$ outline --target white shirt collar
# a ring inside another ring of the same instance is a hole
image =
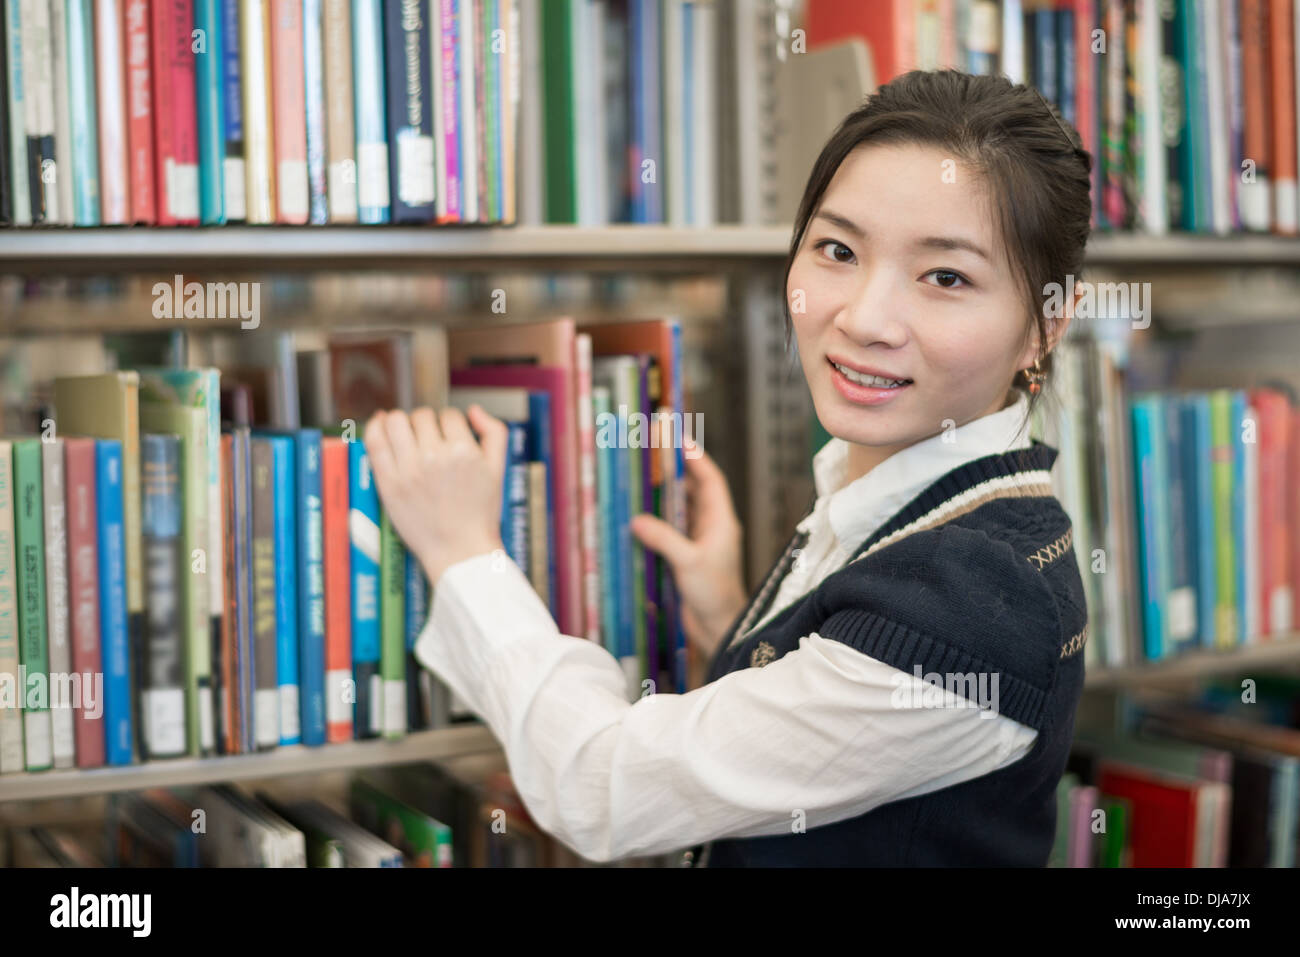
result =
[[[1028,404],[1025,394],[1017,390],[1013,404],[967,423],[951,431],[938,433],[897,452],[842,488],[850,444],[834,436],[812,459],[817,499],[813,514],[829,507],[829,523],[842,548],[854,548],[938,478],[966,462],[992,454],[1030,446],[1029,425],[1022,426]],[[811,523],[812,514],[804,521]]]

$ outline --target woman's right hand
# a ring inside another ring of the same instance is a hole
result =
[[[661,556],[670,564],[681,601],[682,626],[690,643],[709,658],[749,600],[741,576],[741,528],[724,475],[702,448],[690,444],[686,455],[689,537],[654,515],[642,513],[632,518],[631,529],[639,542]]]

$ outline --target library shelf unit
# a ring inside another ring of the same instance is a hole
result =
[[[1300,668],[1300,632],[1291,632],[1284,635],[1265,637],[1256,642],[1223,650],[1189,650],[1163,661],[1115,668],[1096,668],[1085,675],[1085,690],[1109,692],[1140,689],[1147,685],[1180,683],[1214,677],[1226,677],[1245,673],[1251,669],[1290,666]]]
[[[326,744],[318,747],[291,745],[257,753],[206,758],[180,758],[151,761],[127,766],[29,772],[0,776],[0,809],[4,802],[86,796],[121,791],[271,778],[377,766],[440,760],[493,750],[499,745],[487,726],[475,723],[410,733],[399,739],[375,739]]]

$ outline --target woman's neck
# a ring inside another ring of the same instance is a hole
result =
[[[842,485],[847,485],[866,474],[882,462],[898,452],[939,432],[936,432],[910,442],[886,446],[874,446],[849,443],[845,477]],[[1014,390],[1009,390],[1002,400],[996,402],[984,412],[967,421],[972,421],[1009,407],[1018,399]]]

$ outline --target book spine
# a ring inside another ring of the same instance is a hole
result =
[[[382,728],[381,704],[383,700],[379,674],[381,652],[379,572],[380,546],[380,509],[378,497],[363,442],[349,442],[349,533],[350,549],[352,662],[356,694],[353,716],[355,734],[358,739],[379,736]]]
[[[274,545],[276,580],[277,675],[279,696],[279,738],[281,746],[301,743],[298,606],[298,562],[295,446],[290,438],[277,438],[273,440],[274,502]]]
[[[323,49],[323,70],[325,90],[325,114],[328,218],[330,222],[353,223],[357,222],[357,193],[356,134],[353,110],[354,91],[353,86],[351,14],[348,0],[324,0]]]
[[[528,567],[527,518],[526,503],[526,461],[524,451],[526,440],[526,429],[522,422],[508,422],[507,465],[504,484],[504,506],[502,538],[509,556],[525,573]]]
[[[612,655],[619,656],[618,640],[619,634],[618,620],[617,563],[614,524],[615,505],[613,448],[604,439],[608,429],[600,427],[610,419],[610,391],[604,386],[592,386],[593,421],[597,426],[596,435],[602,438],[595,443],[596,460],[598,512],[598,525],[602,574],[600,576],[603,645]]]
[[[1193,439],[1191,446],[1194,459],[1195,493],[1188,505],[1194,510],[1194,519],[1197,527],[1196,540],[1198,643],[1202,648],[1212,649],[1215,645],[1216,609],[1217,602],[1215,560],[1214,501],[1212,487],[1212,451],[1209,398],[1206,393],[1194,393],[1189,397],[1188,404],[1190,415],[1186,429]]]
[[[639,414],[643,425],[640,443],[629,442],[629,449],[635,451],[640,472],[640,498],[633,506],[633,515],[643,512],[655,514],[655,464],[657,460],[651,447],[653,439],[653,414],[658,388],[656,381],[657,372],[652,357],[641,356],[638,365],[638,377]],[[643,557],[640,584],[644,607],[645,648],[646,676],[656,687],[659,682],[659,597],[657,587],[657,555],[637,542],[637,547]]]
[[[250,433],[248,427],[237,427],[233,432],[232,455],[232,492],[234,528],[234,576],[236,601],[232,676],[235,683],[232,692],[234,724],[232,734],[239,753],[249,753],[255,749],[254,730],[255,713],[254,678],[254,592],[252,558],[252,473]]]
[[[64,700],[63,694],[70,692],[73,671],[70,638],[68,595],[68,562],[64,454],[64,440],[54,438],[41,444],[44,505],[44,531],[46,566],[46,602],[48,627],[53,766],[62,770],[75,765],[75,753],[73,700]]]
[[[147,618],[147,643],[146,666],[139,674],[140,708],[143,720],[144,753],[148,759],[181,755],[186,749],[186,708],[183,669],[182,621],[179,598],[184,570],[181,540],[180,440],[174,435],[143,434],[141,444],[142,484],[142,529],[145,558],[145,579]]]
[[[74,208],[72,178],[71,110],[69,92],[67,9],[65,0],[50,0],[51,69],[53,89],[55,173],[59,224],[68,225],[73,224]],[[0,145],[7,142],[4,102],[4,77],[0,75]],[[3,184],[5,173],[0,170],[0,193],[4,193]],[[7,221],[4,212],[0,208],[0,223]],[[3,51],[0,49],[0,65],[3,61]],[[0,168],[5,166],[4,160],[0,157]],[[0,36],[4,25],[0,22]],[[5,197],[0,196],[0,207]]]
[[[21,0],[21,20],[23,53],[22,66],[24,93],[26,148],[32,222],[36,224],[58,222],[57,193],[55,182],[53,79],[51,69],[49,6],[46,0]]]
[[[1297,218],[1300,214],[1297,186],[1297,98],[1295,65],[1294,0],[1271,0],[1269,11],[1271,41],[1269,47],[1272,82],[1273,188],[1274,208],[1273,231],[1280,235],[1293,236],[1297,235]]]
[[[306,224],[310,211],[307,160],[302,0],[271,0],[272,28],[270,32],[274,130],[274,152],[276,167],[277,222],[289,224]]]
[[[683,434],[675,436],[673,444],[674,479],[670,486],[673,491],[668,512],[668,520],[682,535],[689,532],[685,487],[685,434],[684,363],[682,351],[682,330],[679,321],[670,320],[668,325],[670,358],[672,371],[668,388],[672,414],[682,416]],[[670,610],[670,622],[675,634],[674,647],[674,663],[678,695],[686,693],[688,680],[688,645],[680,613],[680,593],[672,575],[666,575],[667,604]],[[703,434],[692,434],[693,440],[702,444]]]
[[[13,454],[15,521],[20,642],[20,666],[26,677],[21,683],[27,770],[42,770],[52,767],[51,715],[46,694],[31,694],[32,688],[49,687],[49,656],[46,613],[45,552],[43,536],[43,499],[40,439],[25,439],[14,443]]]
[[[577,334],[575,338],[575,369],[577,389],[580,492],[583,568],[585,637],[598,644],[602,643],[600,605],[599,558],[599,532],[597,526],[595,430],[592,407],[592,343],[590,334]]]
[[[31,225],[32,221],[25,124],[24,84],[22,74],[22,40],[20,3],[5,2],[5,27],[6,93],[7,129],[8,133],[7,147],[8,196],[10,200],[9,221],[16,226]]]
[[[407,710],[406,723],[407,730],[418,730],[431,726],[431,716],[423,712],[420,688],[422,668],[415,656],[414,650],[428,613],[428,584],[420,563],[408,553],[405,562],[405,599],[404,603],[405,625],[405,701]]]
[[[475,0],[458,0],[459,13],[458,18],[457,50],[459,77],[457,92],[460,98],[459,142],[462,197],[462,222],[479,222],[478,143],[478,117],[476,106],[480,78],[475,69],[475,49],[480,31],[479,21],[475,16]]]
[[[95,26],[101,203],[101,223],[105,225],[125,224],[131,220],[130,175],[126,82],[123,0],[99,0],[95,5]]]
[[[193,0],[154,0],[151,6],[155,121],[155,170],[159,225],[193,225],[199,223],[199,184],[195,81],[195,55],[192,48]]]
[[[257,437],[252,440],[252,554],[255,664],[254,739],[256,748],[262,750],[277,747],[281,738],[278,672],[276,563],[275,542],[273,451],[271,439]]]
[[[132,688],[129,662],[127,585],[125,547],[123,442],[115,439],[96,440],[96,513],[99,549],[100,631],[104,677],[104,712],[107,764],[115,766],[132,764],[133,758]]]
[[[0,439],[0,680],[9,687],[21,690],[17,698],[9,707],[0,708],[0,774],[24,771],[24,756],[20,653],[20,631],[19,627],[14,526],[14,487],[12,461],[12,443]]]
[[[1239,640],[1239,628],[1236,599],[1236,572],[1237,557],[1235,547],[1233,507],[1233,465],[1235,454],[1231,400],[1227,390],[1217,389],[1211,392],[1212,489],[1215,519],[1217,616],[1216,625],[1216,645],[1219,649],[1233,647]]]
[[[402,0],[384,4],[385,51],[389,154],[388,158],[392,221],[402,223],[425,223],[433,220],[435,195],[434,148],[429,81],[429,9],[427,0]]]
[[[500,120],[499,101],[500,79],[499,68],[502,57],[492,48],[500,25],[497,21],[497,0],[477,0],[482,6],[481,20],[483,24],[482,39],[476,52],[476,60],[482,62],[483,86],[483,152],[479,164],[484,173],[484,221],[495,222],[500,220],[499,160],[500,138],[499,124]]]
[[[240,15],[240,43],[242,119],[246,187],[245,191],[246,219],[250,224],[269,224],[276,220],[276,178],[274,174],[275,147],[273,141],[271,75],[272,71],[268,0],[241,0]]]
[[[97,535],[96,480],[96,450],[94,438],[65,439],[65,479],[72,665],[82,684],[82,695],[74,710],[75,755],[78,768],[101,767],[105,760],[105,736],[103,682],[100,636],[100,601]],[[0,490],[0,509],[4,504],[6,493]],[[0,466],[5,460],[4,454],[0,453]]]
[[[137,223],[152,224],[156,222],[157,213],[153,135],[153,111],[150,25],[151,17],[149,0],[127,0],[124,11],[127,79],[127,132],[130,206],[130,221]]]
[[[303,743],[310,746],[322,745],[326,739],[325,692],[325,625],[321,496],[321,435],[319,429],[304,429],[297,432],[298,486],[299,607],[301,714]]]
[[[327,740],[334,742],[351,740],[353,736],[353,708],[350,592],[351,580],[349,556],[350,542],[348,525],[349,497],[349,443],[338,437],[322,437],[321,463],[322,467],[322,520],[324,540],[325,621],[326,625],[325,671]]]
[[[218,718],[215,729],[219,752],[225,756],[238,752],[233,733],[233,693],[234,685],[232,669],[236,628],[235,539],[234,532],[235,512],[233,494],[233,435],[224,432],[220,438],[221,480],[222,549],[221,553],[224,603],[218,639],[213,642],[213,694]]]
[[[386,512],[381,510],[380,535],[380,605],[381,639],[380,672],[382,684],[382,733],[385,738],[399,738],[406,730],[405,679],[405,577],[406,551]]]
[[[535,591],[546,602],[549,592],[549,577],[547,565],[547,557],[550,547],[546,506],[547,498],[547,471],[545,462],[533,460],[527,463],[527,490],[529,541],[529,554],[528,575]]]
[[[208,489],[209,436],[206,410],[200,407],[186,407],[185,411],[189,416],[189,433],[183,444],[182,472],[184,517],[183,524],[184,595],[188,636],[185,645],[188,653],[186,665],[187,699],[187,749],[191,755],[206,756],[213,750],[210,727],[211,721],[211,662],[210,639],[213,610],[210,579],[215,574],[207,565],[210,531]]]
[[[1243,390],[1234,389],[1230,392],[1233,454],[1231,485],[1231,504],[1234,551],[1237,559],[1234,571],[1236,608],[1238,625],[1237,644],[1245,644],[1255,637],[1250,616],[1252,600],[1248,587],[1248,568],[1254,557],[1248,552],[1249,539],[1247,505],[1247,445],[1244,435],[1250,415],[1247,399]]]
[[[357,180],[359,222],[367,224],[387,223],[390,219],[390,193],[388,147],[385,117],[386,106],[382,7],[377,0],[356,0],[353,4],[353,78],[355,105]]]
[[[203,38],[203,44],[195,53],[195,78],[199,183],[199,215],[201,223],[208,225],[226,223],[225,194],[226,123],[225,112],[225,47],[226,34],[220,0],[194,0],[194,26]]]
[[[324,70],[323,0],[304,0],[302,12],[305,118],[307,176],[309,192],[309,223],[323,224],[329,221],[326,190],[326,84]]]
[[[100,224],[101,207],[100,196],[101,189],[98,150],[98,127],[94,69],[95,56],[92,6],[88,0],[67,0],[67,17],[70,119],[71,123],[74,203],[73,222],[79,226],[96,226]]]
[[[442,130],[440,163],[444,170],[445,185],[438,198],[441,202],[445,197],[446,211],[440,222],[460,222],[463,218],[462,190],[463,186],[460,171],[460,105],[459,90],[460,78],[458,52],[459,48],[459,10],[457,0],[438,0],[440,19],[436,33],[438,48],[435,68],[439,71],[440,114]]]
[[[223,126],[222,130],[223,206],[227,222],[244,222],[247,216],[246,199],[246,173],[244,148],[241,52],[240,0],[220,0],[220,11],[222,26],[222,57],[220,80],[222,87]]]

